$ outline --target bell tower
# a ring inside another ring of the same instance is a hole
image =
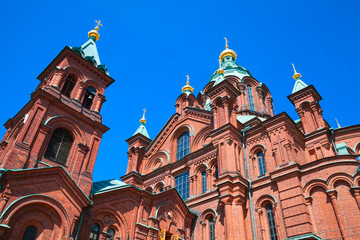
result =
[[[7,169],[24,169],[62,166],[71,176],[85,194],[89,195],[92,182],[92,173],[102,136],[109,128],[102,124],[101,107],[105,101],[104,90],[115,81],[110,77],[106,66],[101,64],[96,45],[96,41],[100,39],[99,28],[102,24],[99,20],[96,27],[88,33],[88,40],[80,47],[65,47],[38,77],[40,83],[32,94],[29,102],[12,118],[4,124],[7,130],[0,144],[0,167]]]

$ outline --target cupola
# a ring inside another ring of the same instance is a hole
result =
[[[225,46],[226,49],[221,52],[220,55],[220,61],[224,61],[222,60],[227,56],[231,56],[233,59],[235,61],[237,57],[236,52],[231,49],[230,50],[228,46],[228,42],[227,38],[224,38],[225,40],[226,45]]]
[[[189,85],[189,75],[185,76],[187,77],[187,81],[186,85],[182,88],[182,93],[186,93],[188,95],[193,93],[194,89],[193,87]]]

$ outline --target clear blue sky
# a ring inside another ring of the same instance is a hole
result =
[[[87,39],[87,32],[95,27],[94,19],[100,19],[104,26],[100,31],[101,36],[97,44],[102,63],[107,65],[111,76],[117,81],[105,91],[107,100],[102,109],[103,123],[111,128],[103,137],[93,175],[95,181],[119,177],[125,174],[127,161],[127,140],[138,127],[143,108],[147,109],[147,129],[152,140],[175,111],[174,105],[188,74],[196,95],[207,83],[212,73],[217,69],[219,53],[224,49],[224,37],[228,38],[230,47],[238,53],[237,62],[249,70],[257,80],[266,84],[273,95],[276,113],[287,112],[294,120],[299,118],[287,97],[294,86],[292,61],[305,83],[314,85],[323,98],[321,102],[325,118],[332,127],[336,127],[335,116],[342,126],[359,124],[360,114],[359,108],[360,24],[360,1],[349,1],[322,0],[314,1],[238,1],[68,1],[1,1],[0,6],[2,25],[0,42],[2,51],[0,60],[3,107],[0,122],[4,123],[24,106],[39,82],[36,78],[42,71],[65,46],[81,46]],[[5,127],[0,127],[0,135],[5,134]]]

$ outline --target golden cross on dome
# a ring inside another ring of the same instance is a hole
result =
[[[221,64],[221,59],[218,59],[219,63],[219,69],[222,69]]]
[[[144,112],[144,116],[146,112],[146,111],[145,107],[143,110]]]
[[[342,128],[341,127],[336,117],[335,119],[338,126],[338,128]]]
[[[187,85],[189,85],[189,79],[190,79],[189,75],[186,75],[187,79]]]
[[[97,24],[96,28],[97,27],[102,26],[100,27],[104,26],[101,24],[101,20],[95,20],[95,21]]]
[[[225,47],[228,48],[228,43],[229,43],[226,37],[224,37],[226,45]]]

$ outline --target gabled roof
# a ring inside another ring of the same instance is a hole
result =
[[[253,119],[253,118],[257,118],[256,117],[260,119],[262,122],[266,120],[265,118],[260,117],[253,115],[239,115],[241,116],[237,116],[237,120],[241,123],[243,124]]]

